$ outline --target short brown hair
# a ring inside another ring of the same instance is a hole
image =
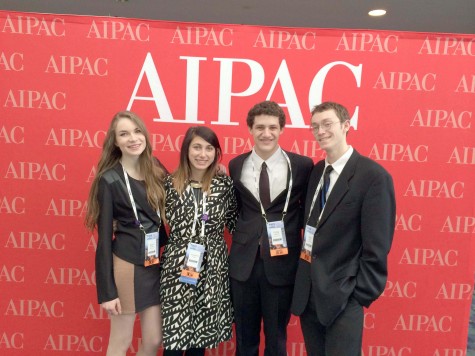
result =
[[[255,117],[261,115],[266,115],[273,116],[277,117],[279,121],[279,125],[281,129],[284,128],[286,122],[286,118],[285,114],[283,110],[276,102],[272,101],[263,101],[253,106],[249,111],[247,117],[247,127],[252,128],[254,123]]]

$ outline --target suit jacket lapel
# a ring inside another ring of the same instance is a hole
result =
[[[327,200],[322,216],[320,220],[319,226],[323,225],[332,213],[349,190],[349,182],[353,176],[356,168],[356,164],[360,155],[355,149],[350,158],[344,167]]]
[[[236,171],[239,172],[237,179],[234,183],[239,189],[241,193],[245,195],[245,197],[242,197],[247,200],[252,199],[259,206],[259,202],[248,188],[242,183],[241,178],[244,163],[246,159],[250,156],[251,152],[251,151],[246,154],[238,156]]]

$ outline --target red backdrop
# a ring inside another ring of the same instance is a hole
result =
[[[0,138],[1,150],[0,173],[0,352],[4,355],[29,354],[41,355],[105,353],[108,337],[108,318],[96,303],[94,265],[96,238],[83,227],[85,204],[106,129],[114,113],[127,108],[140,114],[151,132],[155,153],[171,171],[176,167],[181,139],[188,126],[204,123],[218,132],[224,152],[224,163],[253,146],[244,121],[251,105],[270,98],[284,106],[288,119],[281,146],[319,161],[323,155],[308,129],[310,107],[326,99],[341,102],[350,109],[353,127],[347,139],[359,152],[380,162],[393,174],[397,196],[397,227],[389,262],[389,279],[383,296],[366,311],[363,356],[392,355],[464,356],[474,278],[475,190],[475,37],[471,35],[379,31],[288,28],[168,22],[82,16],[51,15],[0,11]],[[289,330],[288,355],[306,355],[297,317],[292,318]],[[235,346],[232,340],[207,355],[232,355]],[[140,341],[138,329],[129,354],[135,354]]]

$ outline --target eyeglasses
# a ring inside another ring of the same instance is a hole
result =
[[[324,132],[325,132],[331,129],[332,125],[338,123],[340,123],[340,121],[332,122],[328,121],[330,122],[325,122],[320,125],[316,124],[314,125],[310,125],[309,129],[315,133],[318,133],[321,128]]]

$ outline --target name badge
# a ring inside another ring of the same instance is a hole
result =
[[[284,221],[276,221],[272,222],[267,222],[267,230],[269,242],[270,249],[270,253],[271,257],[279,256],[288,254],[288,250],[285,231],[284,225]]]
[[[145,255],[144,266],[148,267],[149,266],[154,265],[159,263],[159,233],[157,230],[157,232],[145,234]]]
[[[309,225],[306,225],[304,236],[304,239],[301,251],[300,258],[308,262],[311,262],[311,254],[313,245],[313,241],[316,230],[316,228]]]
[[[198,283],[199,276],[199,272],[201,271],[203,259],[205,251],[205,247],[202,245],[194,243],[189,243],[186,252],[185,261],[181,273],[179,280],[180,282],[195,285]]]

